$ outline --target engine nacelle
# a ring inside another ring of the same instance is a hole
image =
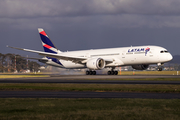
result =
[[[99,70],[104,68],[105,66],[105,60],[101,58],[91,58],[93,59],[89,59],[86,64],[87,67],[92,70]]]
[[[138,70],[145,70],[150,66],[148,65],[133,65],[132,68]]]

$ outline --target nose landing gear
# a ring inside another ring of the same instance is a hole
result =
[[[165,64],[159,63],[157,64],[158,66],[157,70],[160,71],[164,70],[163,69],[163,65]]]
[[[162,67],[157,67],[159,68],[156,70],[161,71],[164,69]]]

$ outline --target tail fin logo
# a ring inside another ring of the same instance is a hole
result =
[[[57,49],[50,39],[42,28],[39,28],[38,30],[40,35],[43,47],[45,52],[54,53],[56,53],[57,55],[58,50]]]
[[[46,31],[42,31],[42,32],[39,33],[43,35],[47,37],[48,37],[46,33],[44,32]]]

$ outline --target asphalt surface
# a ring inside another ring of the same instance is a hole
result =
[[[78,92],[54,91],[0,91],[0,98],[135,98],[152,99],[180,99],[180,94],[178,93],[143,93],[125,92]]]
[[[54,76],[42,78],[8,78],[0,79],[0,83],[63,83],[80,84],[169,84],[180,85],[180,81],[157,81],[142,80],[138,80],[138,79],[151,78],[162,78],[162,79],[163,80],[163,78],[178,78],[180,79],[180,76],[145,76],[116,76],[102,75],[90,76],[85,75],[75,76],[66,76],[68,75],[60,76],[54,75]],[[136,78],[137,80],[124,80],[128,78],[129,79],[133,78],[132,79]]]
[[[124,80],[126,79],[137,78],[135,79],[152,78],[179,78],[180,80],[180,76],[129,76],[112,76],[104,75],[88,76],[84,75],[76,76],[72,76],[52,75],[51,77],[41,78],[12,78],[0,79],[0,83],[53,83],[82,84],[143,84],[169,84],[180,85],[180,81],[157,81],[137,80]],[[61,91],[0,91],[0,98],[137,98],[158,99],[180,99],[180,93],[146,93],[126,92],[81,92]],[[112,80],[114,79],[118,79],[120,78],[122,80]]]
[[[167,84],[176,85],[180,85],[180,81],[149,81],[135,80],[137,81],[130,80],[126,81],[128,80],[61,80],[49,79],[51,80],[44,79],[46,80],[42,79],[28,79],[26,80],[0,80],[0,83],[61,83],[76,84]]]

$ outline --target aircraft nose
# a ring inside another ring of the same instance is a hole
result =
[[[174,58],[173,57],[170,53],[167,57],[167,60],[170,61]]]

